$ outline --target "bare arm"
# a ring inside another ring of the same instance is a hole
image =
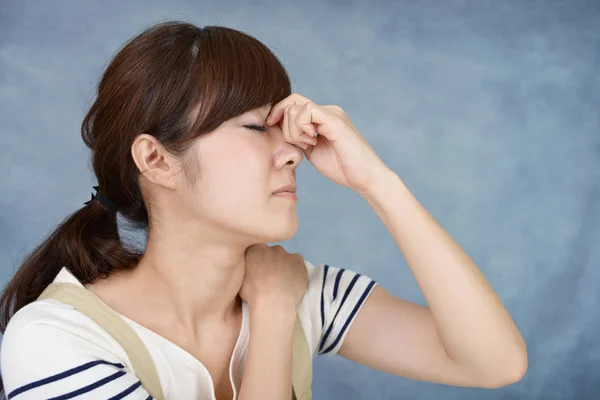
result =
[[[274,300],[263,299],[250,306],[250,334],[248,354],[242,383],[238,400],[252,400],[256,399],[267,400],[292,399],[292,383],[291,379],[292,367],[293,336],[296,314],[294,299],[287,302],[280,299]]]
[[[527,355],[526,344],[514,322],[488,281],[470,258],[414,197],[397,175],[391,173],[365,197],[384,223],[397,243],[423,292],[429,307],[425,307],[396,298],[381,288],[376,289],[350,329],[339,354],[362,364],[410,378],[455,385],[495,388],[513,383],[521,379],[527,370]]]

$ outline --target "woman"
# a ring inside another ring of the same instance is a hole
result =
[[[223,27],[198,28],[187,23],[169,22],[152,27],[130,41],[112,60],[99,83],[97,98],[83,122],[81,135],[92,152],[93,166],[99,184],[97,195],[69,218],[27,258],[3,293],[1,369],[7,395],[16,399],[76,397],[144,399],[150,397],[124,361],[127,357],[112,337],[75,309],[54,300],[35,300],[50,283],[69,282],[84,287],[121,315],[142,339],[156,365],[166,399],[290,399],[292,330],[297,313],[312,354],[335,354],[399,376],[453,385],[494,388],[518,381],[528,368],[525,342],[495,293],[472,261],[422,207],[395,173],[385,166],[338,106],[320,106],[297,94],[291,94],[289,79],[283,66],[264,45],[246,34]],[[429,308],[395,298],[369,278],[344,269],[310,263],[280,248],[261,244],[291,239],[297,229],[295,169],[304,157],[326,177],[359,193],[374,209],[397,242],[424,293]],[[117,213],[136,226],[147,229],[147,245],[142,253],[121,242],[117,227]]]

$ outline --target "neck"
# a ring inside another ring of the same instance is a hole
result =
[[[149,304],[157,315],[168,316],[166,323],[189,332],[195,332],[204,326],[226,324],[233,319],[242,304],[238,294],[243,282],[245,267],[245,246],[234,247],[210,241],[206,238],[180,233],[167,232],[168,234],[156,233],[149,238],[144,255],[134,273],[135,277],[133,281],[139,290],[145,294]]]

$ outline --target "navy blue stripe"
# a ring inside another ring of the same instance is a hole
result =
[[[336,314],[333,319],[320,343],[319,352],[322,350],[331,332],[334,325],[335,325],[335,321],[346,300],[351,292],[358,279],[361,275],[357,273],[352,280],[345,292],[340,305],[337,310]]]
[[[342,329],[335,340],[332,345],[325,350],[324,353],[328,353],[335,348],[347,329],[350,323],[358,311],[358,310],[365,300],[372,288],[375,284],[375,281],[371,281],[363,293],[361,297],[355,306],[352,312],[346,321]]]
[[[323,273],[323,282],[321,294],[321,320],[322,326],[321,330],[323,330],[324,326],[325,317],[324,312],[324,291],[327,274],[329,267],[326,263],[324,266]]]
[[[152,396],[150,396],[146,399],[144,400],[153,400]]]
[[[126,374],[126,371],[119,371],[105,378],[90,385],[81,388],[77,390],[63,395],[48,399],[49,400],[67,400],[85,393],[89,392],[110,382]]]
[[[339,283],[342,275],[345,270],[343,268],[339,270],[335,281],[333,295],[333,299],[335,302],[335,298],[336,299],[339,286]]]
[[[95,366],[100,365],[109,365],[114,366],[120,368],[124,368],[124,365],[117,363],[113,363],[101,360],[96,360],[98,361],[93,361],[74,368],[50,377],[37,381],[31,383],[18,388],[12,391],[8,396],[9,400],[18,395],[22,393],[40,386],[42,386],[52,382],[58,381],[62,379],[86,370]]]
[[[141,386],[141,382],[138,381],[138,382],[132,385],[128,388],[122,392],[114,396],[107,400],[118,400],[123,398],[134,391],[139,387]]]

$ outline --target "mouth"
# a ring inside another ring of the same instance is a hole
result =
[[[296,185],[287,185],[282,187],[274,192],[273,193],[274,196],[285,197],[291,198],[297,200],[296,187]]]
[[[283,186],[275,191],[273,194],[288,193],[296,193],[296,185],[290,184],[291,185],[287,185]]]

